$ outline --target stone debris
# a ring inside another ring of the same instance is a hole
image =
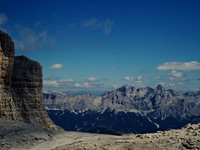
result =
[[[185,150],[187,149],[200,150],[200,124],[190,124],[178,130],[160,131],[156,133],[138,134],[125,134],[121,136],[108,135],[102,134],[96,134],[76,132],[56,131],[52,131],[28,124],[20,122],[14,121],[9,121],[0,119],[0,149],[3,150],[65,150],[117,150],[147,150],[151,149],[160,150]]]

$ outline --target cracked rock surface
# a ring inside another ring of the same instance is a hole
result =
[[[5,33],[0,30],[0,118],[11,120],[16,120],[21,121],[46,128],[51,129],[60,129],[54,125],[50,118],[48,116],[45,110],[43,99],[42,90],[42,67],[39,63],[28,58],[24,56],[14,56],[15,51],[14,48],[14,44],[12,40],[9,35]]]

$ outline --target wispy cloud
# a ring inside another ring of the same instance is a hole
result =
[[[170,83],[169,86],[171,87],[175,87],[177,85],[174,83]]]
[[[155,77],[152,79],[156,80],[160,80],[162,78],[158,76],[159,77]]]
[[[47,32],[45,31],[41,32],[38,34],[38,36],[39,38],[45,40],[47,39]]]
[[[49,34],[45,31],[39,32],[37,32],[34,30],[33,29],[20,27],[19,32],[19,36],[16,40],[15,38],[14,41],[16,46],[16,50],[17,49],[23,52],[27,52],[26,53],[31,51],[36,50],[42,47],[45,43],[46,41],[47,43],[47,34]]]
[[[98,20],[99,19],[93,18],[89,20],[87,20],[82,22],[82,26],[84,27],[88,27],[94,29],[96,29],[102,26],[102,22],[101,24]]]
[[[85,87],[89,87],[90,86],[89,83],[84,83],[83,86]]]
[[[163,82],[158,83],[163,86],[165,86],[167,84]]]
[[[62,64],[55,64],[50,67],[48,68],[53,70],[56,69],[60,69],[64,68],[64,65]]]
[[[114,21],[113,21],[109,19],[107,19],[104,23],[104,34],[110,34],[111,32],[113,27]]]
[[[138,81],[134,81],[139,84],[144,83],[140,80],[136,80]]]
[[[59,80],[60,78],[61,77],[57,77],[52,75],[50,76],[49,76],[43,79],[48,80]]]
[[[108,19],[104,21],[100,21],[96,18],[91,18],[93,19],[86,20],[82,22],[82,27],[91,29],[96,30],[102,30],[104,34],[110,34],[112,30],[114,23],[114,21],[109,19]]]
[[[2,25],[9,20],[8,19],[8,18],[5,13],[0,13],[0,25]]]
[[[56,81],[43,81],[44,86],[49,87],[59,87],[59,83]]]
[[[86,88],[90,87],[89,83],[85,83],[81,84],[77,83],[73,85],[76,87],[79,87]]]
[[[134,77],[126,76],[124,79],[128,81],[134,81]]]
[[[118,84],[114,84],[113,88],[114,86],[114,89],[118,88]]]
[[[75,87],[80,87],[82,86],[78,83],[74,84]]]
[[[183,73],[181,72],[177,72],[176,70],[172,70],[174,71],[171,71],[171,73],[167,74],[168,76],[177,78],[181,78],[183,75]]]
[[[167,62],[163,64],[158,66],[156,69],[156,70],[161,71],[175,70],[184,71],[199,71],[200,69],[200,63],[196,61],[192,61],[190,62]]]
[[[60,80],[58,81],[62,83],[65,82],[74,82],[74,80],[72,79],[63,79],[65,80]]]
[[[86,80],[91,81],[96,81],[96,78],[92,77],[90,77]]]
[[[142,81],[142,76],[141,75],[139,76],[135,79],[135,77],[126,76],[124,79],[128,81],[132,81],[133,83],[133,81],[137,83],[138,84],[144,83]]]
[[[134,81],[138,84],[142,84],[143,83],[141,74],[140,76],[138,76],[136,81]]]
[[[142,78],[141,74],[140,76],[138,76],[137,80],[141,80]]]
[[[69,79],[57,80],[50,80],[53,79],[57,79],[53,76],[49,76],[47,79],[46,78],[44,82],[43,80],[44,87],[54,87],[59,88],[71,85],[74,81],[73,79]]]

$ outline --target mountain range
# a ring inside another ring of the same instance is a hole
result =
[[[175,91],[170,89],[168,90],[159,85],[155,88],[137,88],[126,85],[122,86],[122,87],[112,91],[107,92],[99,97],[96,97],[90,94],[86,95],[72,95],[66,94],[59,92],[53,92],[47,91],[43,92],[45,106],[48,114],[55,124],[60,125],[64,130],[79,131],[89,131],[97,129],[101,127],[118,132],[127,133],[141,133],[154,132],[160,130],[165,130],[173,128],[180,128],[189,123],[200,123],[200,91],[196,92],[188,92],[181,94]]]

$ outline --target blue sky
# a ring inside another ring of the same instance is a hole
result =
[[[131,0],[59,0],[55,1],[51,0],[28,0],[30,1],[22,0],[0,0],[0,29],[9,34],[15,43],[16,55],[24,55],[39,62],[43,66],[44,84],[44,89],[51,89],[63,91],[83,92],[101,92],[117,88],[125,84],[136,87],[154,87],[160,84],[167,88],[182,91],[194,90],[195,91],[200,90],[200,0],[190,0]]]

